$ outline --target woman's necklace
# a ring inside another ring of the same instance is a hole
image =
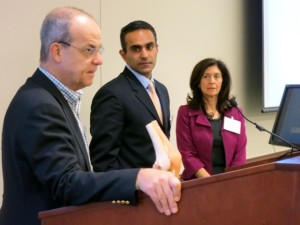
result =
[[[207,112],[207,115],[208,119],[215,120],[219,119],[221,115],[220,114],[218,111],[213,111],[215,112]]]

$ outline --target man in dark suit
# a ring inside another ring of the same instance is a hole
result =
[[[68,7],[54,9],[48,14],[43,23],[41,30],[40,66],[35,72],[18,91],[9,106],[4,120],[2,142],[2,160],[4,184],[3,204],[0,213],[0,225],[35,225],[40,224],[38,217],[38,212],[64,206],[84,204],[90,202],[116,200],[130,204],[136,204],[136,190],[139,189],[148,194],[160,212],[169,215],[178,211],[177,202],[180,198],[180,182],[169,172],[152,169],[127,169],[102,173],[96,173],[91,171],[86,139],[79,118],[78,112],[82,88],[91,85],[98,66],[102,64],[102,36],[98,25],[92,17],[79,9]]]
[[[147,167],[152,167],[155,162],[155,152],[152,142],[145,126],[153,120],[157,120],[160,127],[169,139],[170,133],[170,108],[169,97],[167,89],[163,84],[154,79],[152,72],[155,66],[158,50],[157,39],[155,29],[148,23],[144,21],[134,21],[122,28],[120,36],[122,48],[119,53],[127,64],[121,74],[117,77],[101,87],[94,97],[92,104],[91,115],[91,132],[92,138],[90,146],[90,151],[92,164],[95,171],[106,171],[116,169]],[[156,108],[149,95],[148,85],[151,81],[154,85],[159,99],[162,117]]]

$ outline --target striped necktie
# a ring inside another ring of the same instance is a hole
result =
[[[161,122],[163,122],[163,118],[162,113],[160,102],[156,92],[155,89],[154,85],[152,81],[150,81],[148,85],[149,93],[151,99],[154,105],[159,116]]]

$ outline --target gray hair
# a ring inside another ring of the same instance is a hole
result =
[[[42,25],[40,32],[41,47],[40,50],[40,62],[44,62],[48,59],[50,45],[55,42],[63,41],[68,43],[71,42],[72,37],[70,35],[69,29],[72,22],[74,18],[78,15],[85,15],[93,19],[95,19],[92,16],[80,9],[72,7],[65,7],[61,8],[57,8],[50,12],[45,18]]]

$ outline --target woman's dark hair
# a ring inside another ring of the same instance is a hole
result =
[[[195,65],[190,78],[190,84],[191,94],[188,94],[187,99],[187,103],[190,108],[194,109],[198,109],[201,107],[202,111],[206,114],[206,109],[203,97],[203,94],[199,86],[200,82],[205,71],[208,67],[216,65],[221,72],[222,76],[222,84],[221,89],[218,96],[217,106],[217,110],[222,114],[226,111],[232,108],[228,100],[229,98],[231,87],[231,78],[230,73],[225,64],[220,60],[212,58],[206,58]]]
[[[125,26],[121,29],[120,38],[122,49],[125,53],[126,51],[126,47],[125,36],[129,33],[134,31],[143,29],[146,30],[150,30],[153,34],[155,39],[155,43],[157,43],[157,37],[156,32],[153,26],[146,22],[141,20],[136,20],[138,21],[134,21]]]

